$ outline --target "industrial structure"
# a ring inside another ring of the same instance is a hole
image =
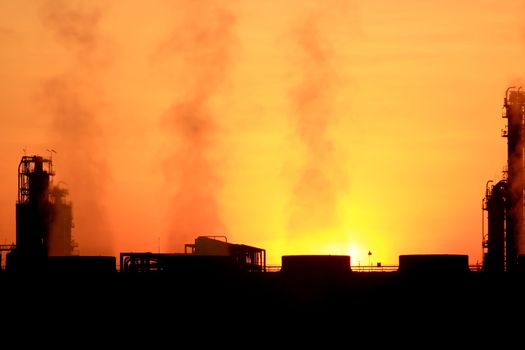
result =
[[[200,236],[195,239],[194,244],[186,244],[184,254],[171,253],[131,252],[120,254],[120,268],[122,272],[157,272],[161,271],[168,272],[216,272],[223,271],[266,272],[266,250],[242,244],[234,244],[227,242],[226,236]]]
[[[16,206],[16,245],[8,255],[7,260],[11,261],[11,265],[17,268],[23,268],[27,265],[33,265],[34,261],[44,257],[53,256],[69,256],[73,254],[75,246],[72,236],[73,220],[71,203],[67,200],[68,190],[52,184],[54,175],[52,159],[35,155],[31,156],[23,156],[18,167],[18,196]]]
[[[502,136],[507,138],[508,142],[507,157],[507,167],[502,180],[489,187],[491,181],[487,181],[485,197],[483,201],[482,210],[487,212],[487,230],[484,229],[485,215],[483,215],[482,240],[484,267],[486,271],[517,271],[520,255],[525,254],[524,198],[525,184],[524,178],[525,174],[524,134],[525,118],[525,92],[520,91],[520,88],[509,87],[505,94],[503,109],[503,118],[507,118],[507,126],[502,132]]]
[[[73,217],[71,204],[67,199],[68,191],[53,183],[54,173],[52,159],[34,155],[22,157],[18,167],[18,196],[16,206],[16,245],[0,245],[0,253],[9,251],[6,257],[8,270],[16,271],[24,269],[43,270],[68,272],[81,271],[117,271],[115,257],[73,257],[76,245],[72,239]],[[506,90],[503,107],[503,118],[507,118],[507,125],[501,135],[507,139],[507,165],[502,179],[496,182],[492,180],[487,181],[482,206],[482,230],[483,272],[525,271],[525,92],[513,87]],[[183,253],[120,252],[120,271],[126,273],[170,272],[192,274],[234,272],[268,272],[266,264],[266,253],[264,249],[246,245],[229,243],[225,236],[198,236],[193,243],[185,244]],[[342,276],[352,272],[350,256],[297,255],[282,257],[282,266],[280,271],[287,275],[318,276]],[[462,273],[470,271],[467,255],[429,254],[399,255],[399,267],[396,271],[403,273]],[[0,254],[0,269],[4,257]]]
[[[181,327],[186,326],[211,339],[225,339],[229,346],[237,341],[236,333],[248,329],[255,338],[279,331],[293,336],[295,340],[318,333],[317,325],[329,328],[329,337],[322,338],[326,343],[339,333],[352,340],[355,334],[391,331],[402,336],[404,343],[412,336],[436,329],[438,338],[448,334],[456,341],[458,333],[465,334],[465,315],[482,320],[481,327],[492,335],[502,326],[506,337],[509,333],[508,322],[501,321],[519,317],[519,308],[512,307],[525,293],[524,215],[525,163],[523,132],[525,121],[525,93],[511,88],[506,92],[503,117],[508,118],[508,128],[502,134],[508,138],[508,167],[501,182],[487,181],[483,204],[483,270],[469,266],[469,255],[437,254],[400,255],[397,267],[385,271],[378,263],[378,269],[352,268],[350,255],[283,255],[280,270],[266,266],[266,251],[260,248],[228,242],[226,236],[198,236],[193,243],[185,244],[183,253],[120,252],[120,271],[115,256],[74,256],[72,205],[67,199],[68,191],[53,184],[53,161],[40,156],[23,156],[18,167],[18,196],[16,204],[16,244],[0,245],[0,290],[3,298],[2,311],[8,321],[24,312],[31,317],[24,323],[10,322],[28,334],[33,334],[30,325],[35,324],[40,332],[46,324],[52,325],[52,332],[68,330],[55,322],[34,322],[32,315],[55,315],[55,319],[75,326],[89,320],[98,328],[88,327],[89,335],[112,330],[116,323],[141,334],[151,326],[156,337],[163,332],[163,324],[171,331],[176,322],[178,334],[187,335]],[[215,336],[210,332],[220,327],[228,330]],[[348,326],[355,319],[363,328]],[[32,272],[32,279],[25,278],[24,272]],[[5,272],[2,267],[4,255],[7,261]],[[300,331],[299,337],[292,331],[294,327]],[[506,271],[523,273],[491,273]],[[272,325],[268,320],[279,321]],[[429,339],[437,339],[434,333]]]

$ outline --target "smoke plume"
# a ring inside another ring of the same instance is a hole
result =
[[[170,241],[172,248],[179,249],[183,243],[191,242],[197,235],[225,235],[225,227],[221,219],[220,206],[218,199],[218,193],[223,182],[218,169],[225,167],[217,157],[220,153],[220,120],[228,116],[215,115],[213,101],[220,96],[230,72],[232,49],[235,39],[234,33],[235,17],[233,10],[220,1],[209,0],[195,2],[175,1],[179,17],[170,37],[159,49],[159,55],[169,62],[169,69],[175,72],[176,78],[172,85],[178,89],[175,93],[174,102],[163,119],[163,126],[172,142],[166,168],[166,177],[169,188],[175,188],[169,213],[170,229]]]
[[[43,1],[40,14],[45,27],[54,35],[57,43],[67,52],[72,66],[42,82],[41,99],[45,109],[51,116],[51,134],[53,145],[58,154],[55,166],[59,169],[59,178],[64,179],[71,191],[75,227],[73,234],[78,242],[80,254],[111,254],[112,239],[110,235],[104,200],[109,174],[108,165],[104,156],[104,138],[101,112],[104,106],[103,93],[99,80],[104,71],[107,56],[99,29],[102,13],[101,9],[91,2],[73,1]]]
[[[334,121],[333,100],[339,84],[339,80],[333,62],[333,55],[330,41],[322,27],[321,16],[317,13],[311,13],[298,23],[293,34],[293,38],[297,55],[299,59],[295,67],[299,79],[290,92],[290,98],[293,110],[291,115],[297,138],[303,147],[304,155],[304,160],[297,173],[291,198],[289,224],[290,235],[297,235],[322,231],[333,227],[338,223],[337,208],[337,193],[340,189],[337,180],[337,175],[341,170],[337,165],[334,145],[330,138],[329,132]]]

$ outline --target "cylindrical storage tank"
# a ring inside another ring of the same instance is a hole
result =
[[[468,259],[468,255],[440,254],[417,254],[413,255],[399,255],[399,272],[412,273],[461,273],[469,271]]]
[[[52,256],[45,259],[46,263],[45,264],[46,272],[53,273],[76,274],[83,274],[116,273],[116,258],[113,256]]]
[[[351,257],[347,255],[289,255],[287,256],[282,256],[282,264],[281,271],[287,273],[314,274],[329,274],[346,273],[351,271]]]

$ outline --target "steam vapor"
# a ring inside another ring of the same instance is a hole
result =
[[[232,45],[235,41],[234,31],[235,17],[233,10],[219,1],[210,0],[195,2],[175,2],[180,13],[180,19],[170,37],[159,49],[159,54],[171,63],[171,68],[175,67],[179,81],[174,83],[183,93],[179,94],[163,120],[163,126],[173,142],[167,161],[166,176],[169,187],[176,187],[169,213],[170,219],[170,240],[172,248],[179,249],[185,243],[191,242],[197,235],[225,235],[225,226],[221,218],[218,193],[223,182],[218,169],[224,167],[212,158],[219,152],[220,145],[218,140],[220,127],[219,116],[214,112],[213,99],[221,94],[231,66]]]
[[[100,111],[104,94],[97,80],[102,73],[102,66],[98,60],[106,54],[101,48],[101,36],[98,28],[102,17],[102,10],[91,2],[53,1],[43,1],[40,14],[43,23],[54,35],[57,41],[71,56],[72,67],[48,79],[42,83],[41,103],[51,116],[51,129],[52,143],[60,158],[58,165],[61,177],[66,179],[62,174],[66,174],[67,184],[71,189],[75,227],[73,234],[78,241],[81,254],[110,254],[112,241],[108,227],[106,210],[103,203],[109,174],[108,167],[103,154],[104,142],[102,122]]]
[[[339,185],[336,180],[340,170],[337,165],[333,142],[330,140],[329,129],[334,121],[333,104],[333,98],[338,86],[338,80],[337,73],[332,64],[333,57],[329,40],[321,27],[320,15],[316,13],[311,13],[299,22],[293,34],[296,51],[299,56],[299,63],[296,68],[300,79],[290,92],[290,98],[293,109],[291,117],[298,138],[304,149],[304,162],[298,170],[291,197],[289,223],[290,235],[294,236],[322,231],[335,226],[338,222],[337,209],[337,193]]]

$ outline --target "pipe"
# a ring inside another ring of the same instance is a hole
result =
[[[508,96],[509,90],[514,89],[515,89],[515,86],[511,86],[506,89],[504,101],[504,107],[507,107]]]
[[[485,198],[482,199],[482,212],[481,210],[482,215],[481,219],[482,219],[481,231],[482,235],[482,259],[484,259],[484,252],[486,241],[485,243],[484,220],[485,222],[484,211],[485,211],[487,198],[489,197],[489,190],[488,188],[489,184],[493,182],[493,180],[488,180],[486,183],[486,191]]]
[[[488,185],[494,181],[492,180],[488,180],[486,183],[486,190],[485,194],[486,192],[486,197],[488,197],[489,193]]]

